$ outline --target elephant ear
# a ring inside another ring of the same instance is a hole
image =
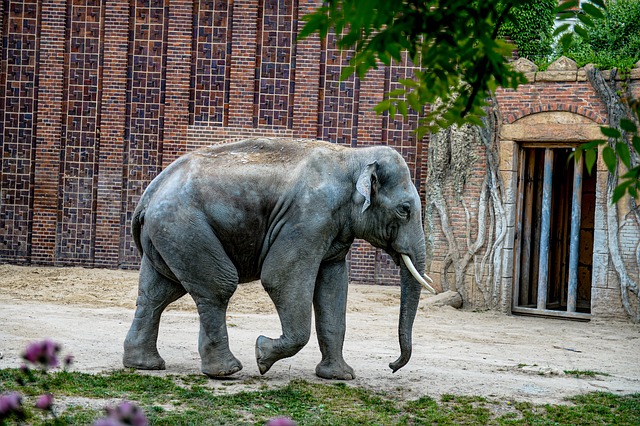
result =
[[[365,200],[361,212],[364,212],[371,204],[371,200],[372,188],[377,181],[377,176],[376,172],[379,164],[375,161],[366,166],[363,170],[357,181],[356,188],[359,193],[364,196]]]

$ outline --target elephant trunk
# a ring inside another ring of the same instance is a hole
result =
[[[404,255],[402,257],[404,262],[401,266],[401,299],[398,329],[401,354],[397,360],[389,364],[389,367],[395,372],[407,364],[411,356],[412,350],[412,329],[420,299],[420,295],[424,280],[420,281],[412,273],[410,269],[415,267],[408,256]],[[417,263],[418,270],[424,271],[424,254]]]

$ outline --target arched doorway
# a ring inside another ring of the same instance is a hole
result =
[[[527,116],[506,127],[500,136],[513,140],[517,162],[514,171],[516,175],[513,188],[515,203],[513,246],[512,312],[518,314],[557,316],[585,320],[590,319],[594,236],[594,218],[596,203],[596,172],[588,173],[582,161],[576,165],[572,155],[577,145],[599,137],[599,126],[587,118],[570,112],[547,112]]]

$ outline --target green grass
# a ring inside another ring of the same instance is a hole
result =
[[[576,397],[561,405],[536,405],[514,401],[496,400],[475,396],[443,395],[437,400],[429,397],[406,401],[390,394],[357,388],[344,383],[314,384],[296,379],[283,387],[272,389],[264,386],[258,391],[229,394],[207,387],[208,381],[204,376],[175,376],[159,377],[137,374],[131,371],[118,371],[107,374],[87,374],[74,372],[34,373],[29,380],[18,369],[0,370],[0,390],[17,390],[23,394],[27,424],[39,425],[48,424],[90,424],[103,415],[103,410],[79,405],[70,405],[55,419],[43,416],[39,410],[31,408],[36,397],[46,391],[52,392],[59,402],[75,396],[97,400],[93,407],[100,407],[108,402],[126,399],[134,402],[143,408],[152,425],[263,425],[270,417],[285,416],[294,419],[298,425],[562,425],[640,425],[640,394],[621,396],[605,393],[592,393]]]
[[[588,370],[564,370],[564,374],[574,376],[578,378],[594,378],[599,375],[602,376],[609,376],[609,374],[605,373]]]

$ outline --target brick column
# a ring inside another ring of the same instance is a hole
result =
[[[383,129],[383,117],[376,113],[373,108],[384,99],[385,79],[385,67],[381,64],[378,69],[373,69],[369,71],[364,79],[360,81],[360,86],[358,102],[358,116],[357,139],[358,145],[364,146],[379,145],[384,139],[385,143],[387,137],[383,138],[383,134],[387,129]]]
[[[105,8],[102,85],[102,99],[100,121],[100,139],[99,172],[98,180],[95,249],[95,257],[94,261],[96,266],[113,267],[119,265],[122,196],[123,178],[123,164],[128,55],[129,0],[107,1]]]
[[[296,49],[295,87],[293,121],[293,134],[300,137],[315,138],[318,136],[318,116],[320,77],[320,55],[321,43],[318,35],[312,35],[301,41],[297,42]],[[298,34],[304,25],[304,21],[300,19],[303,15],[313,12],[323,3],[315,0],[300,0],[298,8]]]
[[[40,56],[36,146],[35,161],[32,254],[32,262],[52,264],[55,260],[60,170],[60,159],[62,123],[62,105],[66,19],[66,2],[62,0],[52,0],[42,3],[41,9]]]
[[[256,70],[257,33],[258,15],[258,0],[235,0],[234,5],[230,81],[230,94],[229,98],[228,127],[253,127],[255,82]]]
[[[190,85],[193,36],[193,2],[184,0],[170,2],[169,12],[166,81],[163,144],[163,168],[167,166],[180,155],[186,152],[187,129],[189,122]]]

